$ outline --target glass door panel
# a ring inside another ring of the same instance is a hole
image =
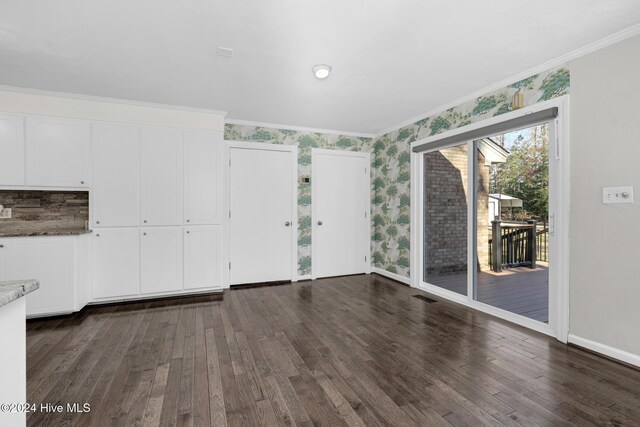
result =
[[[424,266],[423,278],[426,283],[463,295],[467,295],[468,283],[467,273],[468,255],[468,170],[469,164],[467,143],[424,153]]]
[[[543,124],[495,136],[474,141],[475,157],[474,173],[475,177],[476,269],[473,295],[476,300],[507,311],[545,323],[549,321],[549,134],[549,125]]]

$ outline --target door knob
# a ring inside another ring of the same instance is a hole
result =
[[[286,227],[290,226],[290,222],[288,221],[287,221],[285,222],[285,226],[288,226]]]
[[[322,221],[318,221],[317,223],[319,226],[323,225],[323,222]]]

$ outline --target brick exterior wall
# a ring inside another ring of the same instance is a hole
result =
[[[463,272],[467,270],[467,207],[468,173],[467,144],[425,154],[425,205],[424,210],[425,230],[424,259],[427,277]],[[484,165],[484,157],[478,152],[478,253],[479,269],[488,266],[488,242],[489,232],[487,224],[488,212],[488,201],[490,168]]]

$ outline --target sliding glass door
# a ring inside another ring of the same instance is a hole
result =
[[[420,154],[422,211],[419,215],[422,240],[421,254],[423,287],[427,290],[543,331],[552,331],[546,326],[553,322],[554,286],[554,215],[557,187],[556,172],[559,156],[555,142],[555,119],[509,130],[501,133],[440,146],[430,150],[427,143]]]

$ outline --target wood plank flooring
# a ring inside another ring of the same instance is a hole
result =
[[[33,413],[28,416],[28,425],[128,426],[143,425],[249,425],[343,425],[366,426],[455,425],[640,425],[640,372],[467,308],[442,301],[430,304],[411,296],[422,293],[377,276],[362,275],[267,287],[226,291],[221,301],[210,296],[90,308],[68,317],[27,322],[28,402],[89,402],[90,413]]]

